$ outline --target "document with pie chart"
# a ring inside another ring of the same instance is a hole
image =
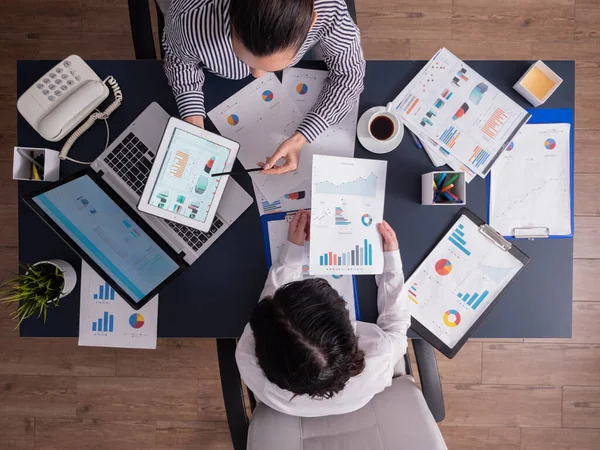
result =
[[[406,282],[402,292],[411,309],[411,316],[449,347],[453,348],[471,328],[482,314],[523,267],[524,263],[510,252],[502,249],[485,234],[480,231],[480,227],[464,214],[451,227],[434,249]]]
[[[310,251],[310,274],[315,275],[348,274],[379,274],[383,272],[383,254],[381,237],[376,226],[382,222],[384,205],[387,162],[363,159],[316,155],[313,157],[311,230]]]

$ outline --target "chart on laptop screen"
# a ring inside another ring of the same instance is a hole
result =
[[[221,177],[212,177],[211,174],[222,172],[229,156],[229,149],[180,129],[175,129],[149,201],[151,205],[201,222],[205,222],[220,181]]]

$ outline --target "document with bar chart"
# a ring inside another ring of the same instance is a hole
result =
[[[79,345],[84,346],[155,349],[157,340],[158,300],[158,295],[137,311],[131,308],[108,283],[103,280],[86,262],[82,260],[81,279],[80,311],[79,332]]]
[[[383,254],[381,238],[376,225],[382,222],[383,216],[387,162],[383,161],[316,155],[313,157],[311,230],[310,253],[310,273],[314,275],[337,274],[380,274],[383,270]]]
[[[496,159],[507,146],[520,128],[531,115],[444,47],[439,51],[399,95],[393,100],[393,106],[403,122],[422,139],[431,138],[451,155],[457,158],[471,171],[483,177],[487,175]]]
[[[471,328],[482,314],[526,264],[513,253],[520,252],[514,246],[512,252],[501,248],[493,241],[466,215],[462,215],[442,238],[434,249],[405,283],[402,295],[406,297],[411,308],[411,314],[415,319],[450,348],[454,347]]]

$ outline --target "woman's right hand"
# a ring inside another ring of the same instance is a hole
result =
[[[201,128],[204,128],[204,117],[200,116],[189,116],[184,119],[187,122],[197,126]]]
[[[399,246],[396,235],[394,231],[388,223],[384,220],[381,224],[378,225],[378,229],[382,237],[383,243],[383,252],[389,252],[399,250]]]

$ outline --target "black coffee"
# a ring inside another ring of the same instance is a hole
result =
[[[393,134],[395,130],[394,122],[390,118],[386,116],[377,116],[371,123],[370,127],[370,131],[374,138],[380,140],[386,140],[390,138]]]

